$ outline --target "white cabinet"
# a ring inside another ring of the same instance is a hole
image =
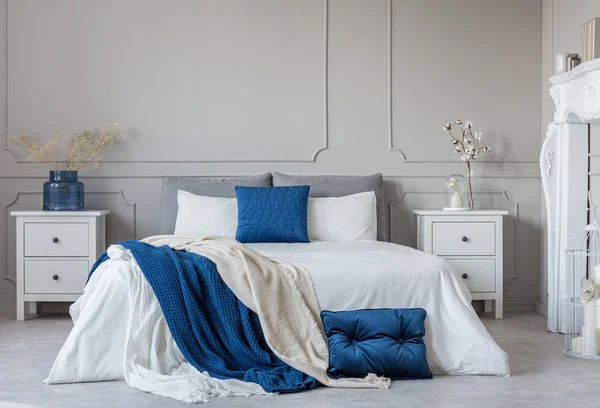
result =
[[[417,216],[418,234],[418,249],[422,251],[435,254],[445,259],[452,267],[457,276],[462,279],[472,295],[473,300],[485,300],[485,311],[491,311],[491,302],[495,302],[495,316],[498,320],[503,317],[503,216],[509,213],[505,211],[488,210],[476,211],[455,211],[413,210]]]
[[[36,313],[36,301],[59,301],[63,302],[74,301],[82,294],[90,268],[98,257],[105,249],[105,219],[109,211],[48,212],[41,211],[15,211],[10,214],[16,217],[17,279],[17,320],[25,320],[25,303],[29,302],[29,312]]]

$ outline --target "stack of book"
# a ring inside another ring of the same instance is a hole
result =
[[[600,18],[595,18],[585,23],[582,27],[582,53],[581,58],[582,62],[586,62],[600,57]]]

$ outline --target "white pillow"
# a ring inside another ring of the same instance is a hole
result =
[[[237,227],[238,210],[236,198],[213,197],[196,195],[179,189],[177,194],[178,208],[174,234],[176,235],[201,237],[214,236],[222,236],[235,238]]]
[[[307,219],[309,239],[313,241],[339,241],[362,240],[377,240],[376,196],[372,191],[341,197],[309,198]],[[238,208],[236,198],[227,198],[203,196],[193,194],[182,190],[178,190],[177,198],[178,202],[178,211],[174,235],[205,237],[210,236],[222,236],[235,238],[237,227]]]
[[[361,240],[377,240],[376,195],[372,191],[340,197],[308,198],[308,232],[310,241],[338,241]]]

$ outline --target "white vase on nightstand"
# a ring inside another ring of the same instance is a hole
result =
[[[457,191],[451,196],[450,205],[451,208],[458,208],[463,207],[463,197],[461,193]]]
[[[449,211],[463,211],[470,210],[469,203],[469,199],[466,193],[468,190],[468,185],[467,180],[463,175],[457,174],[451,174],[448,178],[445,184],[446,191],[445,194],[445,205],[442,209]]]

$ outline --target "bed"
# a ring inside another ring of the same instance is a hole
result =
[[[321,310],[337,311],[382,308],[424,308],[427,312],[425,341],[427,348],[427,359],[433,374],[509,376],[510,372],[507,356],[492,339],[472,308],[470,293],[448,264],[440,258],[407,247],[385,242],[386,235],[382,176],[378,175],[360,177],[296,176],[275,173],[244,178],[218,179],[171,177],[163,179],[163,202],[161,210],[162,233],[172,233],[177,213],[176,191],[182,189],[193,193],[221,197],[231,196],[234,185],[259,186],[309,184],[313,196],[341,196],[372,190],[377,198],[377,241],[319,242],[296,244],[263,243],[247,244],[248,248],[270,258],[308,269]],[[126,379],[129,384],[141,390],[190,402],[206,401],[215,396],[263,394],[263,390],[255,384],[231,380],[215,380],[196,371],[187,364],[170,334],[161,312],[134,259],[117,246],[109,250],[110,259],[99,267],[82,297],[70,308],[75,326],[54,364],[47,382],[54,383]],[[153,334],[136,337],[136,330]],[[150,326],[146,331],[138,329],[145,324]]]

